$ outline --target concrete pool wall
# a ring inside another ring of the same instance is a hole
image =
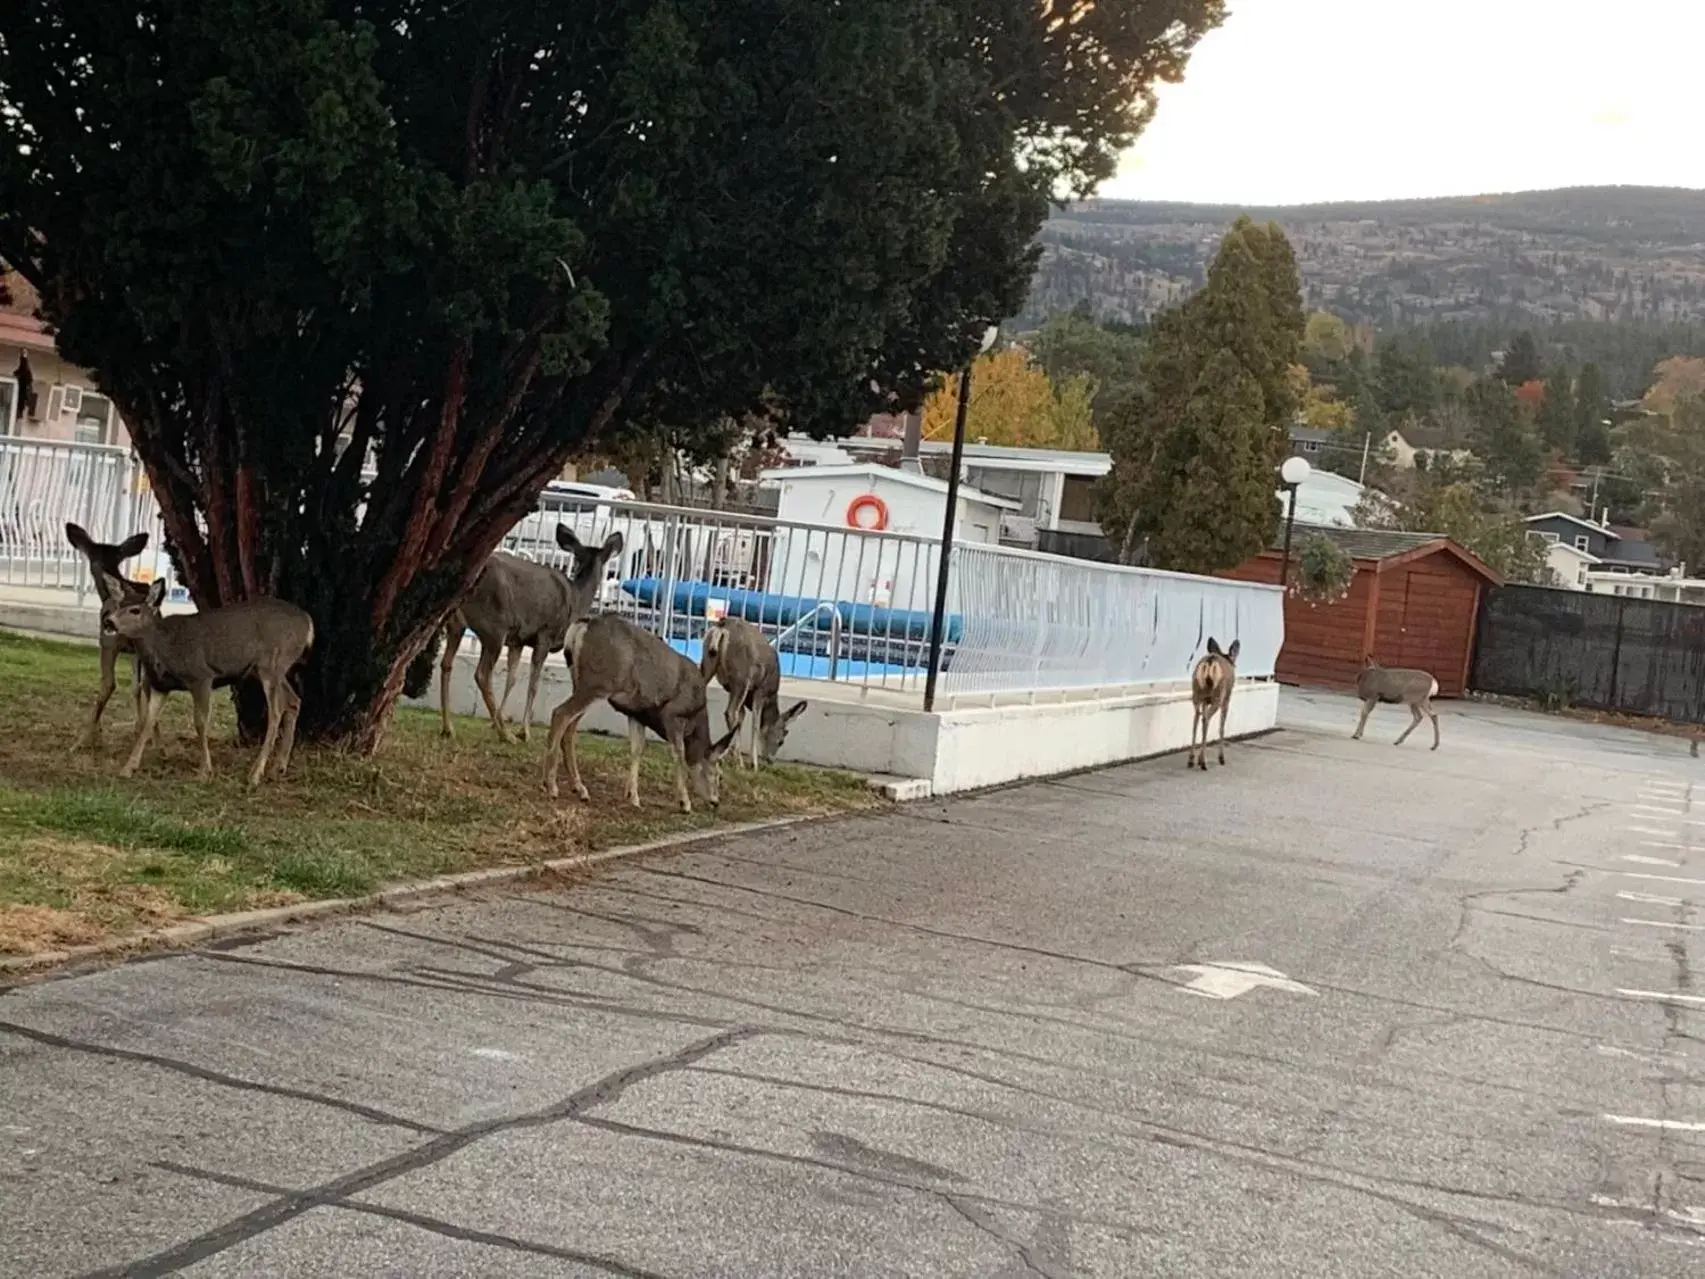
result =
[[[1186,749],[1193,715],[1187,684],[1074,693],[924,713],[919,696],[811,680],[783,680],[784,706],[802,698],[811,703],[790,731],[781,759],[927,783],[929,793],[945,794],[1145,758]],[[1230,703],[1227,737],[1241,737],[1271,730],[1277,723],[1279,686],[1271,681],[1241,680]],[[477,656],[462,648],[451,683],[451,711],[485,718],[485,711],[472,677]],[[552,710],[569,696],[573,685],[560,655],[548,662],[533,715],[536,724],[547,724]],[[626,720],[601,702],[582,721],[585,730],[625,736]],[[522,715],[528,666],[525,662],[505,712],[514,721]],[[713,684],[708,695],[714,731],[721,731],[725,694]],[[411,704],[437,707],[437,672],[430,693]],[[494,673],[494,692],[502,693],[502,661]],[[488,732],[490,727],[464,725],[462,732]]]

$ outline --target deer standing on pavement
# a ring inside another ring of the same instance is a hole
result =
[[[95,542],[82,527],[74,523],[66,523],[65,529],[68,541],[88,562],[100,603],[100,686],[90,720],[80,743],[83,748],[93,748],[99,742],[101,718],[116,686],[116,662],[121,653],[132,655],[133,692],[139,725],[143,719],[144,693],[140,668],[131,643],[105,626],[105,620],[112,611],[126,604],[143,601],[148,593],[148,585],[125,578],[121,571],[122,562],[140,554],[149,543],[149,534],[140,531],[116,545]]]
[[[623,536],[615,532],[598,548],[585,547],[566,525],[556,526],[557,544],[574,557],[571,573],[501,552],[492,554],[470,590],[447,619],[440,675],[441,733],[446,739],[454,736],[449,706],[454,661],[465,630],[472,629],[481,641],[481,653],[474,678],[500,739],[513,740],[502,714],[515,683],[522,649],[532,647],[532,665],[519,737],[527,741],[543,667],[550,654],[563,649],[567,629],[586,614],[596,598],[608,561],[622,550]],[[502,700],[494,699],[490,680],[500,650],[508,649],[506,680]]]
[[[1379,703],[1408,705],[1413,719],[1394,744],[1400,746],[1422,721],[1423,715],[1431,719],[1434,739],[1431,749],[1437,751],[1439,744],[1439,721],[1430,699],[1437,695],[1439,687],[1436,679],[1429,673],[1420,669],[1384,668],[1369,657],[1357,682],[1357,695],[1362,703],[1361,714],[1352,739],[1360,739],[1370,714]]]
[[[790,724],[809,704],[799,700],[784,713],[779,707],[780,667],[778,655],[757,626],[739,618],[724,618],[708,627],[699,669],[707,684],[714,677],[728,694],[724,723],[731,735],[737,735],[749,710],[755,715],[751,735],[750,760],[753,771],[774,759],[785,740]],[[735,757],[745,761],[737,749]]]
[[[705,682],[697,666],[655,635],[613,614],[600,614],[571,625],[564,642],[573,674],[573,694],[552,713],[545,765],[545,784],[549,796],[556,798],[559,755],[568,763],[571,784],[582,801],[590,800],[577,766],[576,741],[580,719],[601,698],[629,720],[630,754],[627,799],[639,808],[638,776],[647,728],[669,743],[673,756],[677,796],[682,812],[692,812],[688,783],[713,809],[719,802],[718,762],[734,741],[734,732],[714,742],[710,733]]]
[[[276,599],[257,599],[203,612],[165,617],[158,612],[167,584],[156,579],[141,602],[125,602],[103,618],[103,626],[132,643],[142,674],[147,703],[128,759],[120,771],[122,778],[134,775],[169,693],[187,689],[193,698],[195,726],[201,754],[198,776],[206,780],[212,772],[208,735],[212,690],[252,678],[260,682],[267,704],[267,732],[247,780],[251,787],[259,784],[277,745],[276,776],[283,778],[289,765],[301,700],[290,679],[313,645],[314,627],[309,614],[294,605]]]
[[[1214,638],[1208,637],[1207,652],[1197,663],[1192,674],[1191,684],[1193,717],[1190,752],[1187,756],[1187,768],[1198,765],[1203,772],[1207,770],[1205,755],[1210,724],[1215,714],[1219,717],[1218,761],[1223,767],[1226,721],[1230,699],[1235,683],[1235,663],[1240,650],[1240,640],[1234,640],[1227,650],[1222,651]],[[1197,739],[1198,724],[1200,728],[1200,745]]]

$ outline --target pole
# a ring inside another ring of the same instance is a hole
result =
[[[1371,431],[1364,434],[1364,449],[1358,483],[1365,485],[1367,468],[1371,444]]]
[[[925,713],[933,711],[945,622],[951,556],[956,522],[956,510],[964,439],[971,386],[972,364],[968,362],[961,372],[939,562],[935,597],[931,625],[924,702]]]
[[[1298,485],[1286,485],[1289,492],[1289,502],[1285,526],[1281,568],[1279,583],[1282,589],[1288,589],[1288,567],[1290,559]]]

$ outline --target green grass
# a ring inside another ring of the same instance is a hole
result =
[[[642,763],[640,811],[624,803],[626,742],[582,735],[579,759],[593,802],[547,800],[541,786],[542,742],[504,746],[484,720],[459,719],[454,743],[440,740],[436,715],[402,710],[377,757],[362,758],[334,749],[299,748],[287,783],[245,788],[248,751],[235,745],[227,698],[216,701],[213,780],[197,782],[187,697],[173,697],[162,720],[162,737],[131,782],[116,779],[134,720],[125,686],[108,705],[105,742],[92,752],[74,750],[99,677],[96,650],[0,634],[0,954],[29,952],[112,938],[188,917],[316,899],[365,895],[386,883],[489,866],[523,864],[733,822],[867,807],[876,802],[859,777],[784,764],[755,775],[725,765],[720,810],[683,815],[674,809],[672,770],[665,748],[655,742]]]

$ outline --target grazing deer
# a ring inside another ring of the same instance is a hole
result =
[[[784,713],[779,707],[780,667],[778,656],[758,627],[742,619],[724,618],[707,628],[699,670],[707,683],[714,677],[729,694],[724,723],[730,734],[737,735],[748,711],[754,711],[750,756],[751,767],[757,771],[761,762],[772,762],[785,740],[790,724],[809,704],[799,700]],[[744,759],[737,749],[735,757]]]
[[[66,523],[65,530],[68,541],[88,562],[100,602],[102,625],[100,629],[100,686],[90,720],[80,743],[82,748],[92,748],[99,742],[101,718],[116,686],[116,661],[121,653],[132,655],[133,692],[139,725],[143,717],[144,692],[140,668],[131,643],[104,626],[105,619],[116,608],[145,599],[148,593],[148,585],[125,578],[120,570],[123,562],[141,553],[149,543],[149,534],[140,531],[116,545],[95,542],[82,527],[74,523]]]
[[[1352,739],[1360,739],[1372,709],[1379,703],[1408,705],[1413,719],[1394,744],[1400,746],[1425,716],[1431,719],[1434,739],[1431,749],[1437,751],[1439,744],[1439,721],[1430,699],[1438,693],[1438,681],[1428,672],[1416,669],[1384,668],[1369,657],[1357,681],[1356,694],[1363,704],[1360,717]]]
[[[563,649],[567,629],[586,614],[596,598],[608,561],[622,550],[623,536],[615,532],[598,548],[585,547],[565,524],[556,528],[557,544],[573,556],[572,573],[500,552],[491,556],[470,590],[447,620],[440,670],[441,736],[454,737],[450,711],[450,684],[455,658],[465,630],[472,629],[481,641],[481,653],[474,678],[500,739],[513,740],[502,715],[516,680],[523,647],[532,647],[532,665],[519,737],[526,741],[544,666],[549,654]],[[490,680],[500,650],[508,649],[506,680],[502,700],[494,699]]]
[[[1208,637],[1206,654],[1197,663],[1192,674],[1191,685],[1193,716],[1190,752],[1187,756],[1187,767],[1198,766],[1206,772],[1206,747],[1210,725],[1215,714],[1219,716],[1218,762],[1223,766],[1225,762],[1224,743],[1229,702],[1235,683],[1235,665],[1240,649],[1240,640],[1234,640],[1227,650],[1222,651],[1214,638]],[[1197,739],[1198,724],[1200,728],[1200,744]]]
[[[719,802],[718,762],[734,741],[734,732],[714,742],[709,727],[705,682],[696,665],[655,635],[617,616],[603,613],[571,625],[564,642],[573,674],[573,694],[552,713],[545,765],[547,794],[557,798],[558,751],[568,765],[571,782],[581,801],[590,800],[577,766],[576,741],[580,720],[591,705],[602,698],[629,720],[630,754],[627,799],[639,808],[638,776],[647,728],[669,743],[674,758],[677,798],[683,813],[692,812],[687,780],[690,771],[693,788],[713,809]]]
[[[266,735],[247,780],[251,787],[259,784],[277,744],[276,776],[283,778],[288,768],[301,702],[290,678],[313,646],[314,626],[309,614],[294,605],[275,599],[258,599],[202,612],[165,617],[159,611],[166,583],[156,579],[142,601],[123,603],[103,619],[103,625],[134,645],[146,693],[146,706],[128,759],[120,771],[122,778],[134,775],[169,693],[187,689],[193,698],[195,726],[201,754],[198,776],[208,778],[212,771],[208,734],[212,690],[252,678],[260,683],[268,706]]]

